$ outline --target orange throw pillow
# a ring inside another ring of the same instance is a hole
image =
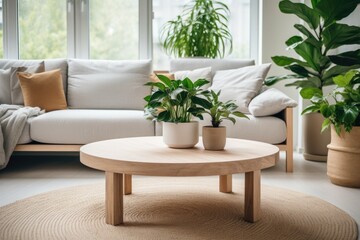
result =
[[[34,73],[18,72],[17,75],[19,79],[21,88],[24,98],[24,106],[39,107],[47,112],[49,111],[65,109],[67,108],[67,104],[63,88],[63,84],[60,69],[39,73]]]

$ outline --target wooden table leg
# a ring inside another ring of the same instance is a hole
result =
[[[105,173],[106,177],[106,186],[105,201],[105,205],[106,223],[109,224],[114,225],[118,225],[123,223],[123,174],[119,173],[107,172]]]
[[[245,175],[245,200],[244,219],[249,222],[255,222],[259,220],[260,218],[261,213],[260,204],[260,197],[261,187],[260,182],[261,172],[262,171],[259,170],[252,172],[246,172]]]
[[[132,192],[132,175],[126,174],[124,174],[124,194],[126,195],[130,195]]]
[[[231,193],[232,191],[232,174],[228,174],[230,175],[220,175],[219,178],[219,191],[225,193]]]

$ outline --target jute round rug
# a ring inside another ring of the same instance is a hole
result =
[[[356,239],[358,232],[356,223],[349,215],[336,207],[318,198],[295,192],[262,185],[262,219],[254,224],[243,221],[243,183],[235,181],[233,187],[234,193],[229,194],[219,193],[216,178],[134,178],[133,184],[133,194],[124,197],[124,225],[115,227],[105,224],[104,215],[104,183],[62,189],[31,197],[0,208],[0,239],[28,239],[45,240],[56,239],[175,239],[323,239],[329,240],[334,239],[340,240]]]

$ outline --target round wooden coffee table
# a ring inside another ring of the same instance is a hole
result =
[[[260,176],[261,170],[269,167],[274,166],[279,157],[279,148],[273,145],[260,142],[228,138],[224,151],[212,151],[204,150],[201,139],[195,148],[187,149],[175,149],[167,147],[163,142],[161,137],[137,137],[135,138],[126,138],[102,141],[92,143],[82,146],[80,150],[80,161],[86,166],[104,171],[106,176],[106,194],[105,198],[106,218],[106,224],[117,225],[123,223],[123,194],[131,194],[131,175],[137,175],[160,176],[204,176],[219,175],[219,186],[220,192],[228,193],[232,191],[232,174],[237,173],[245,173],[245,200],[244,219],[250,222],[254,222],[260,219]]]

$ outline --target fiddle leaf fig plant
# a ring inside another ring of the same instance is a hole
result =
[[[360,126],[360,70],[351,70],[345,74],[334,77],[333,80],[337,86],[330,95],[324,96],[321,94],[315,94],[311,99],[311,105],[304,109],[302,114],[310,112],[319,112],[323,115],[325,119],[322,125],[322,132],[332,124],[333,124],[338,135],[340,134],[342,127],[348,132],[350,132],[353,126]],[[329,102],[331,98],[334,103]]]
[[[286,41],[287,49],[292,50],[299,55],[300,59],[284,56],[273,56],[272,59],[275,64],[291,71],[292,74],[281,76],[270,77],[265,80],[265,85],[272,85],[282,80],[290,79],[294,81],[285,86],[294,86],[301,89],[300,93],[303,98],[310,99],[314,96],[322,93],[323,87],[334,84],[333,77],[346,72],[360,67],[360,49],[353,51],[349,51],[337,54],[331,54],[331,50],[347,45],[360,44],[360,26],[352,26],[336,22],[346,17],[352,13],[360,2],[360,0],[348,0],[344,1],[332,0],[311,0],[311,6],[301,3],[295,3],[289,0],[282,0],[279,4],[280,11],[286,14],[294,14],[304,21],[304,24],[295,24],[294,26],[303,36],[298,35],[292,36]]]
[[[201,114],[204,107],[209,107],[207,101],[202,98],[203,91],[201,87],[210,82],[203,79],[199,79],[193,82],[188,78],[181,80],[172,80],[163,75],[157,75],[157,76],[161,82],[150,82],[146,83],[147,86],[151,86],[153,89],[152,93],[144,98],[147,103],[144,109],[145,111],[145,117],[150,120],[179,123],[180,122],[190,122],[192,116],[203,119]]]
[[[190,4],[184,7],[183,12],[174,19],[167,22],[163,27],[160,36],[162,45],[168,55],[172,55],[176,57],[210,57],[208,58],[224,57],[226,53],[230,54],[232,51],[232,36],[228,28],[228,22],[230,11],[226,4],[219,1],[209,0],[192,0]]]
[[[239,111],[235,110],[239,107],[234,103],[235,102],[231,100],[224,102],[220,101],[219,98],[221,91],[215,92],[212,89],[209,93],[209,91],[204,92],[204,95],[207,99],[208,103],[204,105],[204,109],[191,109],[191,111],[197,112],[202,111],[202,112],[211,116],[211,122],[212,126],[216,128],[219,127],[223,120],[230,120],[235,125],[236,121],[235,117],[244,118],[248,118],[247,116]]]

